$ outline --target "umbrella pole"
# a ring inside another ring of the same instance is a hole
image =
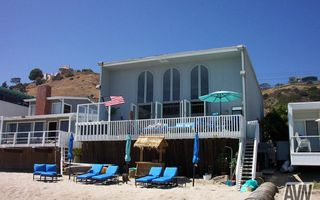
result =
[[[70,181],[71,173],[71,159],[69,159],[69,179]]]
[[[193,182],[192,186],[194,187],[194,183],[195,175],[195,165],[193,165]]]

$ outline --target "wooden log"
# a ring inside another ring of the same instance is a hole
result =
[[[274,197],[275,195],[278,191],[278,189],[273,183],[269,182],[265,182],[260,186],[253,192],[252,192],[246,200],[274,200]]]

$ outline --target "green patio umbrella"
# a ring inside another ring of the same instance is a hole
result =
[[[206,102],[213,102],[220,103],[220,116],[221,114],[221,102],[230,102],[241,98],[241,94],[236,92],[230,91],[217,91],[206,95],[202,96],[199,97],[200,100]]]
[[[131,136],[128,134],[127,133],[126,140],[125,155],[125,161],[128,169],[129,163],[131,160],[131,155],[130,157],[131,149]],[[129,169],[128,170],[129,172]]]

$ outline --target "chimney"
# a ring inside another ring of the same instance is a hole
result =
[[[48,100],[46,98],[51,96],[51,87],[48,85],[41,85],[37,87],[36,105],[36,115],[44,115],[49,114],[50,108],[50,104]]]

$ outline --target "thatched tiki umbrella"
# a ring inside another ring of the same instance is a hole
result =
[[[143,152],[144,148],[155,149],[157,149],[159,152],[159,163],[163,162],[162,161],[162,154],[164,150],[168,145],[168,144],[164,138],[162,135],[162,137],[156,136],[139,136],[137,140],[134,144],[134,147],[138,147],[140,150],[140,161],[143,161]]]

